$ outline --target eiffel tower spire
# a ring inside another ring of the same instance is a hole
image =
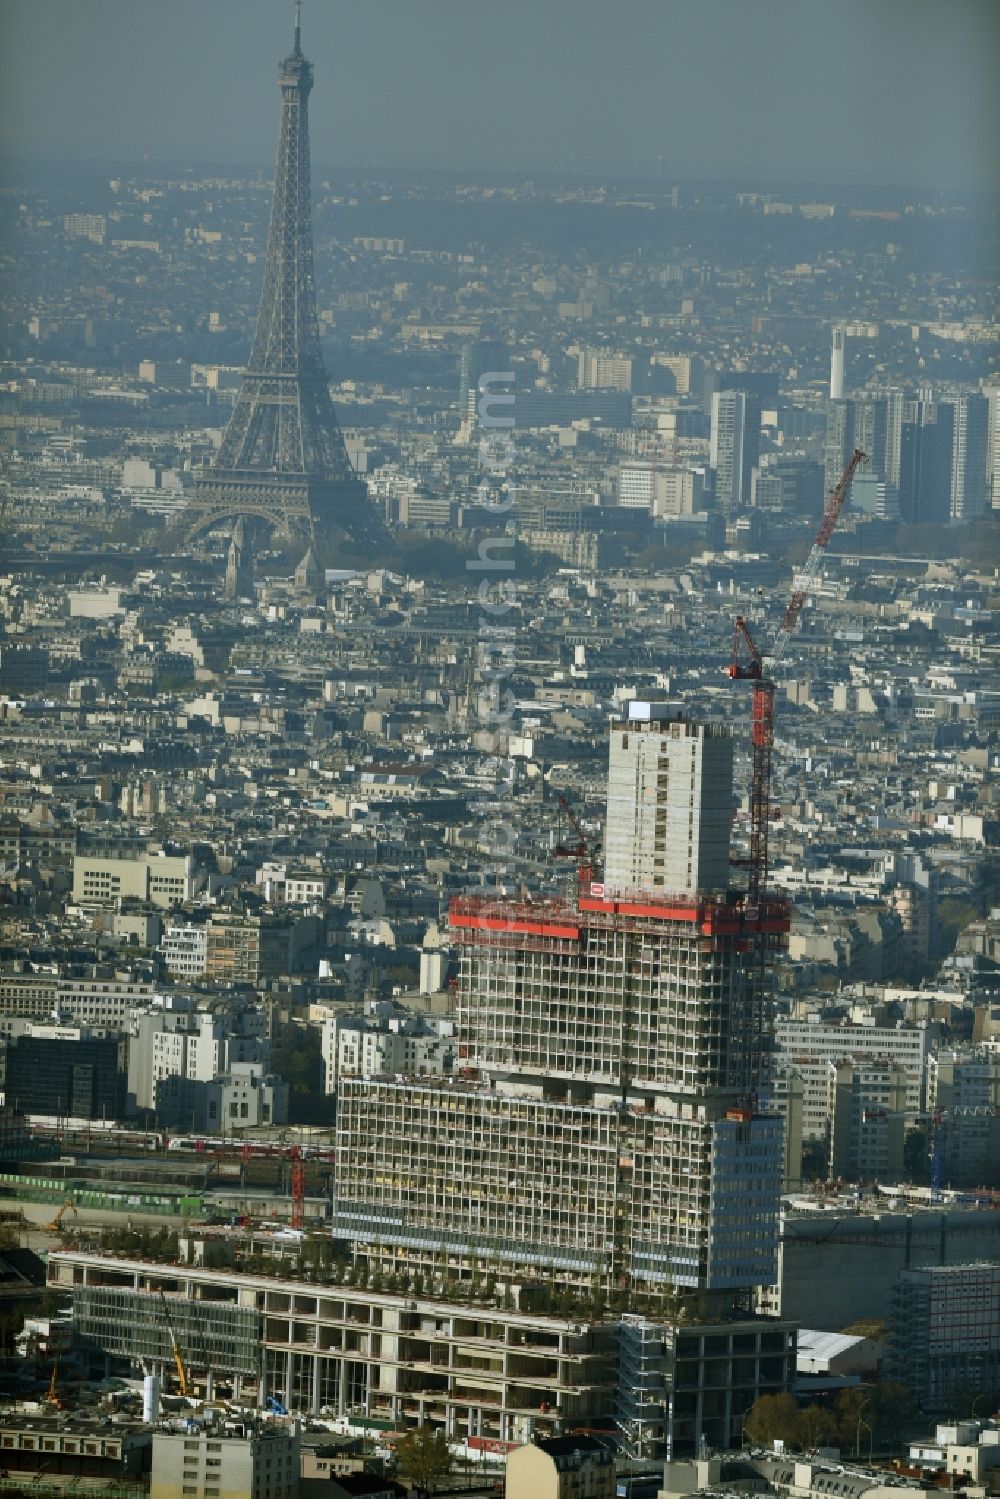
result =
[[[300,2],[296,0],[293,50],[280,65],[281,119],[267,253],[257,325],[250,358],[219,452],[198,480],[182,524],[189,538],[236,517],[255,517],[291,541],[304,542],[347,535],[362,546],[378,539],[383,529],[362,482],[354,474],[333,409],[320,344],[313,271],[308,104],[314,71],[302,52]]]

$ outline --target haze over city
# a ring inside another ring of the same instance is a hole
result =
[[[911,183],[941,189],[992,191],[1000,152],[1000,103],[995,85],[1000,19],[993,0],[841,0],[838,4],[780,0],[631,0],[612,5],[592,0],[518,0],[498,6],[468,5],[462,0],[307,0],[305,20],[314,52],[325,61],[325,88],[317,94],[312,121],[316,166],[593,171],[844,183]],[[0,128],[8,155],[212,160],[270,165],[275,112],[260,63],[281,45],[289,8],[284,0],[89,0],[5,0],[2,19]]]

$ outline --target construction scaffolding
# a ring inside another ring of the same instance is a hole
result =
[[[208,1369],[225,1377],[236,1375],[258,1378],[262,1319],[254,1309],[216,1301],[193,1301],[181,1296],[169,1295],[170,1320],[164,1318],[162,1292],[133,1290],[123,1285],[105,1286],[87,1285],[73,1287],[74,1330],[79,1341],[146,1367],[174,1368],[173,1332],[191,1368]]]
[[[789,904],[776,900],[753,904],[703,896],[630,894],[606,897],[601,885],[585,886],[575,906],[560,902],[504,903],[476,897],[459,897],[451,902],[449,927],[461,951],[458,990],[459,1056],[485,1068],[507,1066],[580,1080],[694,1092],[706,1088],[730,1089],[747,1098],[756,1092],[766,1076],[771,1015],[767,985],[761,979],[769,957],[782,944],[789,927]]]
[[[787,906],[687,896],[606,895],[590,883],[575,905],[559,901],[508,903],[466,896],[452,902],[449,925],[460,950],[457,1019],[464,1076],[450,1080],[342,1080],[333,1228],[381,1270],[467,1275],[473,1261],[498,1274],[536,1274],[548,1266],[582,1289],[734,1290],[765,1281],[774,1270],[781,1149],[781,1122],[746,1104],[762,1068],[762,1016],[756,983],[760,949],[781,943],[788,920]]]

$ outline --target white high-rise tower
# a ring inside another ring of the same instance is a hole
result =
[[[611,733],[605,854],[605,884],[609,891],[655,894],[725,891],[730,879],[729,865],[733,774],[733,748],[731,734],[714,725],[681,721],[669,705],[632,702],[626,723],[614,726]]]
[[[830,369],[830,400],[836,400],[842,399],[844,395],[845,351],[845,330],[840,327],[834,327],[832,331],[832,339]]]

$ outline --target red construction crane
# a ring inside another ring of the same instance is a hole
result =
[[[301,1231],[304,1226],[305,1170],[300,1146],[296,1145],[290,1148],[288,1153],[291,1160],[291,1229]]]
[[[735,619],[730,674],[732,679],[753,681],[751,728],[752,772],[750,807],[750,844],[748,898],[750,905],[757,905],[766,891],[769,871],[769,828],[771,817],[771,767],[774,733],[775,674],[798,620],[808,592],[833,533],[850,488],[855,471],[867,458],[860,449],[855,449],[836,486],[828,497],[817,534],[803,569],[793,579],[793,589],[768,662],[768,676],[765,672],[764,658],[754,642],[745,619],[741,615]]]
[[[855,449],[836,486],[829,494],[817,534],[803,569],[794,579],[793,588],[777,638],[772,656],[772,670],[782,659],[788,640],[796,625],[808,592],[836,526],[843,507],[849,493],[854,474],[859,465],[867,461],[866,454],[860,449]]]
[[[768,843],[770,816],[771,763],[774,734],[774,707],[775,683],[763,676],[763,660],[742,615],[735,618],[732,654],[729,675],[735,680],[753,680],[751,728],[752,768],[750,807],[750,838],[748,895],[750,904],[756,906],[766,889],[769,864]],[[745,645],[748,659],[741,661],[741,645]]]
[[[593,859],[588,837],[566,798],[561,793],[558,797],[559,805],[577,836],[577,844],[570,845],[559,843],[552,852],[555,857],[575,858],[578,862],[578,882],[581,888],[590,884],[593,873]]]

